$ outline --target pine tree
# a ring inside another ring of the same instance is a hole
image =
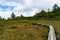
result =
[[[11,19],[14,19],[15,18],[15,14],[13,12],[11,15]]]
[[[52,11],[54,12],[58,12],[60,9],[60,8],[56,3],[53,7]]]

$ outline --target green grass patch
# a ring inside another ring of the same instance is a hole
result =
[[[22,21],[20,20],[16,21],[18,20],[12,20],[10,21],[2,21],[0,24],[4,24],[3,27],[0,28],[1,30],[0,29],[1,34],[0,32],[1,36],[0,34],[0,40],[47,40],[48,32],[48,28],[46,27],[35,25],[33,25],[31,24],[32,20],[31,21],[29,20]]]

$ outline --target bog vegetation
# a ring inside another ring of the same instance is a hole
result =
[[[0,15],[0,40],[47,40],[48,36],[48,27],[44,27],[36,25],[29,24],[32,23],[36,23],[49,24],[54,26],[56,32],[57,40],[60,40],[60,7],[56,4],[55,4],[50,12],[50,8],[47,12],[45,10],[41,10],[41,12],[40,12],[35,15],[31,17],[24,17],[23,15],[19,16],[16,17],[13,11],[12,15],[11,13],[11,17],[6,20],[4,17],[3,19]]]

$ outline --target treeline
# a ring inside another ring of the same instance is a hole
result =
[[[21,19],[25,20],[23,19],[34,20],[38,20],[42,19],[47,20],[60,20],[60,7],[56,4],[54,5],[53,6],[53,7],[51,11],[50,10],[49,8],[47,12],[44,10],[40,10],[42,11],[38,13],[32,17],[24,17],[23,15],[19,16],[16,17],[14,13],[12,13],[10,18],[7,19],[9,20],[13,20],[11,19],[15,20],[19,20]],[[3,20],[5,19],[2,19],[0,16],[0,20]]]
[[[42,11],[33,16],[35,20],[36,19],[41,19],[52,20],[60,20],[60,7],[56,4],[55,4],[52,9],[51,12],[49,9],[47,13],[45,10],[40,10]]]

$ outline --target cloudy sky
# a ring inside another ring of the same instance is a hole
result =
[[[10,17],[10,16],[13,11],[16,16],[20,16],[21,14],[25,16],[32,16],[36,14],[38,12],[43,9],[46,10],[48,10],[50,8],[51,9],[54,4],[57,3],[59,5],[60,5],[60,1],[58,0],[0,0],[0,16],[4,18],[6,18]]]

